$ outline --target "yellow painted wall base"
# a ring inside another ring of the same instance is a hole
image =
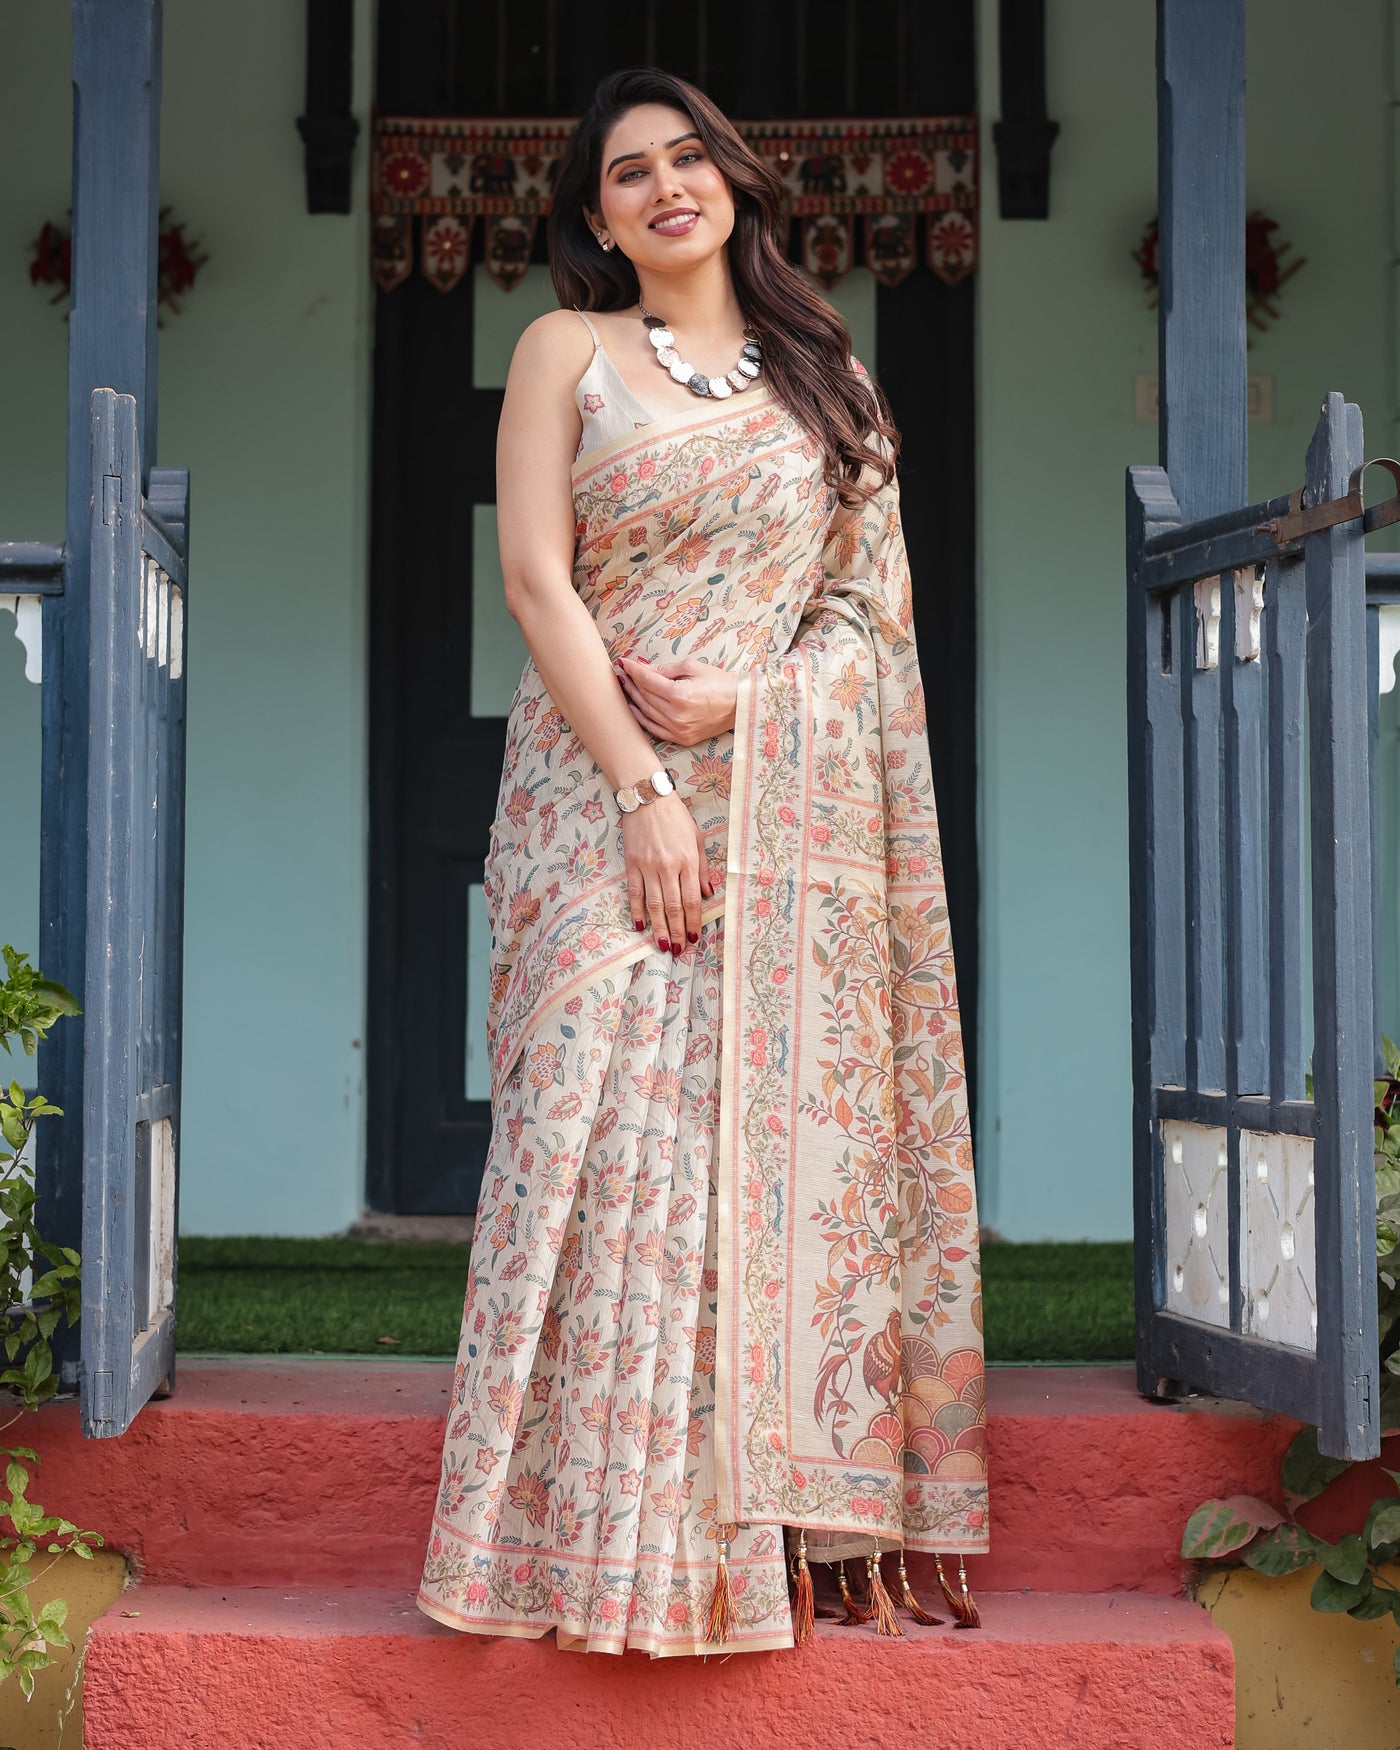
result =
[[[73,1644],[70,1649],[54,1648],[54,1664],[37,1672],[33,1697],[27,1703],[14,1677],[0,1684],[0,1750],[81,1750],[83,1735],[81,1681],[73,1682],[89,1627],[125,1589],[127,1578],[126,1557],[119,1552],[97,1550],[92,1560],[63,1555],[31,1586],[30,1595],[35,1611],[54,1598],[64,1598],[69,1605],[65,1628]],[[36,1569],[46,1559],[42,1554],[36,1558]]]
[[[1398,1628],[1388,1616],[1369,1623],[1311,1610],[1308,1599],[1318,1568],[1271,1580],[1243,1568],[1209,1576],[1195,1594],[1233,1643],[1236,1661],[1236,1750],[1400,1750],[1400,1690],[1395,1687],[1393,1664]]]

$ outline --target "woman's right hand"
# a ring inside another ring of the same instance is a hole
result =
[[[699,940],[701,901],[713,896],[703,838],[685,802],[673,792],[623,815],[621,825],[630,908],[634,926],[640,929],[650,926],[658,949],[676,956]]]

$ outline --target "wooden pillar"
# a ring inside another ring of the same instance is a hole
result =
[[[1045,60],[1045,0],[999,0],[999,37],[1001,117],[992,130],[996,150],[1000,217],[1004,219],[1048,219],[1050,154],[1060,126],[1047,116]]]
[[[306,63],[306,108],[296,122],[304,144],[304,162],[308,213],[347,213],[351,212],[354,148],[360,125],[352,113],[354,0],[307,0]]]
[[[88,633],[92,482],[89,402],[94,387],[135,395],[144,487],[155,451],[159,121],[162,0],[73,0],[74,130],[72,164],[73,262],[69,327],[66,553],[64,591],[45,600],[39,965],[78,994],[84,990],[87,853]],[[46,1126],[39,1147],[37,1224],[44,1239],[74,1248],[81,1246],[83,1061],[81,1025],[59,1025],[43,1049],[42,1087],[66,1113]],[[76,1382],[76,1332],[55,1331],[55,1347],[66,1385]]]
[[[1184,522],[1229,511],[1247,502],[1247,386],[1244,271],[1245,171],[1244,121],[1245,0],[1157,0],[1157,62],[1159,226],[1159,455]]]

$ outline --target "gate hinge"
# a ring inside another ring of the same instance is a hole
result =
[[[110,1370],[96,1370],[89,1376],[90,1396],[88,1419],[91,1424],[110,1423],[113,1414],[114,1384],[114,1373]]]

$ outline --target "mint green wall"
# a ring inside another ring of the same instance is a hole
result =
[[[365,564],[370,304],[361,158],[352,217],[306,216],[295,118],[302,101],[302,7],[279,0],[176,0],[167,6],[163,192],[212,257],[183,312],[162,330],[160,459],[194,469],[186,1075],[181,1218],[184,1232],[331,1233],[363,1207],[365,932]],[[999,221],[989,131],[997,112],[996,5],[980,0],[987,188],[978,283],[984,935],[982,1155],[984,1219],[1009,1237],[1117,1237],[1130,1232],[1122,538],[1122,469],[1155,456],[1155,427],[1133,419],[1134,374],[1155,369],[1155,329],[1128,253],[1154,207],[1153,8],[1099,0],[1048,9],[1050,109],[1060,122],[1048,224]],[[1279,327],[1255,340],[1250,369],[1274,374],[1275,423],[1251,428],[1253,485],[1258,496],[1295,485],[1320,395],[1339,386],[1365,407],[1371,454],[1392,447],[1385,0],[1357,0],[1322,24],[1302,0],[1255,0],[1250,48],[1250,202],[1268,208],[1308,264],[1286,290]],[[7,100],[0,112],[2,161],[25,164],[0,207],[0,318],[9,417],[0,426],[0,538],[59,538],[62,528],[64,322],[27,281],[27,241],[68,203],[68,5],[5,8]],[[38,690],[25,685],[11,618],[0,614],[0,768],[7,797],[37,820]],[[0,939],[34,942],[37,859],[32,831],[0,855]],[[368,118],[370,0],[357,0],[357,114]]]
[[[193,470],[190,606],[185,1111],[180,1181],[182,1231],[320,1233],[342,1228],[363,1209],[363,1024],[366,947],[365,654],[366,463],[370,310],[362,143],[352,216],[307,216],[297,115],[304,104],[304,7],[284,0],[179,0],[166,7],[162,194],[211,257],[182,311],[161,330],[159,460]],[[0,222],[0,317],[9,413],[0,431],[0,527],[6,538],[61,537],[65,323],[27,283],[25,245],[44,220],[68,209],[70,112],[68,5],[52,0],[42,6],[5,8],[6,102],[0,110],[0,158],[13,168]],[[0,736],[8,789],[14,750],[21,793],[37,810],[37,691],[23,687],[9,617],[0,615]],[[0,935],[34,941],[34,859],[27,844],[15,864],[0,857]],[[367,119],[370,77],[368,0],[357,0],[356,112]]]
[[[1129,253],[1156,207],[1153,7],[1089,0],[1047,9],[1049,108],[1062,127],[1053,158],[1050,221],[1004,223],[996,215],[990,128],[997,115],[997,6],[982,0],[981,78],[986,175],[979,295],[983,923],[985,955],[981,1173],[984,1220],[1009,1238],[1127,1236],[1131,1231],[1124,681],[1123,474],[1128,463],[1156,460],[1156,427],[1134,420],[1134,374],[1156,370],[1156,333]],[[1308,263],[1284,291],[1279,325],[1253,341],[1249,369],[1274,375],[1275,423],[1250,426],[1252,496],[1294,487],[1323,393],[1337,387],[1364,407],[1370,453],[1387,453],[1391,439],[1386,9],[1381,0],[1357,0],[1324,16],[1301,0],[1253,0],[1248,51],[1248,203],[1266,210]]]

